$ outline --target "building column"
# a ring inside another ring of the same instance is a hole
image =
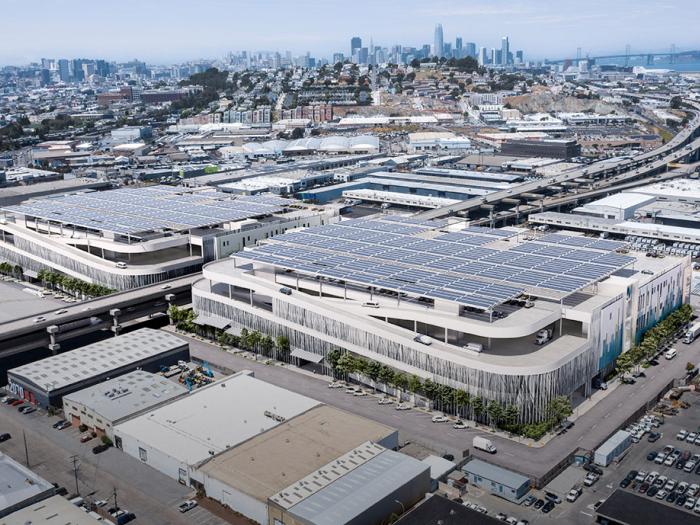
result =
[[[119,315],[121,314],[121,310],[117,308],[113,308],[109,312],[113,319],[113,324],[111,328],[115,336],[118,336],[120,332],[122,327],[119,323]]]
[[[48,347],[51,351],[52,355],[56,355],[60,349],[60,345],[61,344],[57,343],[56,335],[59,331],[58,325],[52,325],[46,328],[50,338],[50,343]]]
[[[175,299],[175,294],[170,293],[165,295],[165,299],[168,304],[167,315],[168,313],[169,320],[169,324],[173,326],[173,320],[170,314],[170,306],[172,306]]]

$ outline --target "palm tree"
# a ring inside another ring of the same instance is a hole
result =
[[[472,398],[472,404],[471,402],[473,412],[475,417],[474,419],[478,419],[484,411],[484,400],[479,396],[474,397],[476,398]]]
[[[458,412],[461,417],[461,409],[468,409],[471,402],[471,396],[465,391],[461,390],[457,390],[455,394],[455,402],[457,406]]]
[[[504,421],[509,425],[515,424],[518,419],[520,415],[519,408],[515,405],[508,405],[505,409],[503,416]]]
[[[496,401],[492,401],[488,403],[487,410],[487,414],[489,417],[490,422],[493,426],[497,426],[503,417],[504,412],[502,406]]]

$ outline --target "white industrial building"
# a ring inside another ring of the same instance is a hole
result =
[[[471,142],[467,137],[459,136],[450,132],[417,132],[415,133],[409,133],[408,149],[410,153],[431,152],[467,152],[472,149]]]
[[[114,440],[114,426],[126,420],[186,394],[188,390],[183,386],[160,375],[141,370],[137,370],[124,375],[72,393],[63,397],[63,410],[65,419],[77,427],[83,424],[95,432],[98,437],[104,435]]]
[[[592,380],[610,370],[617,356],[637,343],[643,332],[689,299],[690,262],[688,257],[646,258],[642,252],[619,253],[627,244],[568,232],[534,237],[528,230],[469,228],[443,221],[425,221],[395,215],[342,221],[334,225],[285,234],[255,248],[234,254],[231,258],[204,266],[203,279],[193,285],[193,305],[198,314],[230,320],[233,333],[247,327],[273,336],[286,335],[294,348],[310,352],[321,367],[329,350],[339,348],[398,370],[468,391],[472,396],[520,406],[522,422],[539,421],[551,397],[565,395],[580,399],[590,395]]]
[[[100,516],[96,517],[94,512],[89,513],[61,496],[55,495],[41,501],[26,506],[10,514],[0,518],[0,524],[5,525],[98,525],[106,523]]]
[[[320,402],[255,379],[250,372],[242,372],[201,388],[145,414],[120,424],[114,428],[115,446],[172,478],[187,484],[196,465],[269,429],[320,404]]]
[[[7,455],[0,453],[0,523],[4,524],[12,518],[7,517],[23,508],[45,500],[55,494],[56,490],[53,485],[23,465],[17,462]],[[11,521],[20,525],[25,525],[26,521],[20,522]]]
[[[612,219],[624,220],[633,218],[637,210],[655,201],[656,197],[640,193],[630,192],[621,192],[597,200],[576,208],[572,211],[576,214]]]

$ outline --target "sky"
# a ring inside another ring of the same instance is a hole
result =
[[[700,49],[700,0],[342,0],[0,0],[0,64],[26,64],[43,58],[102,58],[119,61],[137,58],[155,64],[167,64],[203,58],[222,58],[228,51],[249,50],[292,51],[295,55],[309,51],[313,56],[330,58],[333,52],[349,53],[350,37],[358,35],[366,46],[372,36],[375,45],[390,46],[396,44],[419,46],[432,42],[435,23],[443,24],[445,42],[454,42],[455,36],[488,48],[500,46],[501,35],[509,35],[512,50],[524,49],[526,59],[573,57],[580,46],[584,56],[623,51],[628,43],[632,52],[667,51],[672,43],[680,50]]]

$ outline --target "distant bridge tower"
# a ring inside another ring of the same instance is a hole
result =
[[[676,48],[675,44],[671,44],[670,51],[669,61],[672,65],[675,61],[676,56]]]
[[[626,44],[625,49],[625,67],[629,66],[629,62],[630,58],[631,48],[630,44]]]
[[[648,54],[646,60],[646,65],[653,65],[653,56],[652,54]]]
[[[582,56],[582,52],[581,47],[577,47],[576,60],[577,64],[580,63]]]

